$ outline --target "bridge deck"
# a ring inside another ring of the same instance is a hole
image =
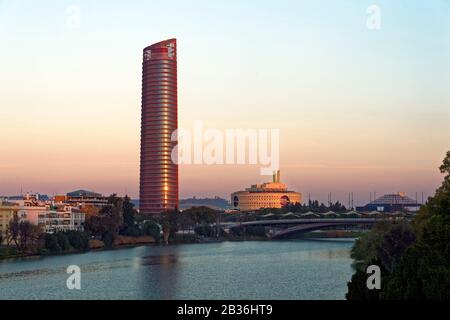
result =
[[[325,218],[303,219],[298,219],[272,220],[264,220],[254,221],[240,222],[222,223],[221,226],[228,228],[238,227],[253,226],[279,225],[303,225],[308,224],[327,223],[337,224],[362,224],[366,223],[371,224],[375,223],[379,221],[385,221],[388,219],[382,218]]]

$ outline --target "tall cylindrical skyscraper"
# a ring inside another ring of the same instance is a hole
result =
[[[157,214],[178,208],[178,165],[172,161],[171,155],[176,143],[171,141],[171,135],[178,128],[177,121],[177,54],[176,39],[169,39],[144,48],[143,55],[142,89],[141,112],[141,137],[140,160],[140,212],[144,213]]]

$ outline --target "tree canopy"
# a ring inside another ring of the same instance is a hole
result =
[[[352,251],[352,257],[360,264],[348,285],[349,290],[347,295],[348,299],[361,299],[365,300],[384,299],[396,300],[409,299],[450,300],[450,153],[449,151],[439,169],[444,175],[444,180],[436,192],[419,211],[411,227],[404,224],[385,224],[372,230],[356,242]],[[382,289],[369,292],[365,285],[367,275],[364,271],[369,264],[378,264],[382,270]]]

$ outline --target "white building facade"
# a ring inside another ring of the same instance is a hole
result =
[[[85,213],[80,212],[68,206],[64,206],[66,207],[55,209],[51,208],[51,209],[43,213],[39,214],[38,219],[38,226],[40,226],[45,233],[51,233],[67,231],[75,230],[76,231],[84,231]]]

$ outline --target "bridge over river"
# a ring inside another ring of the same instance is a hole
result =
[[[379,222],[389,220],[385,218],[314,218],[312,219],[297,219],[263,220],[240,222],[234,222],[222,223],[221,226],[226,229],[237,228],[243,228],[253,226],[266,226],[273,227],[277,230],[271,235],[271,239],[278,239],[290,236],[291,235],[309,232],[311,231],[324,229],[332,227],[353,226],[357,225],[370,227]]]

